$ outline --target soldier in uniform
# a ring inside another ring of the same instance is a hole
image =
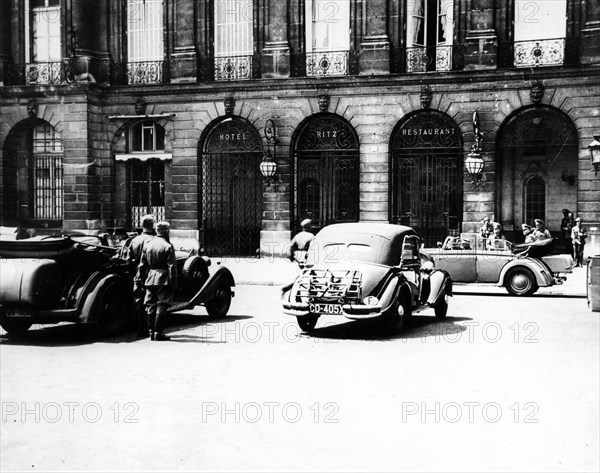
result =
[[[295,235],[291,242],[289,253],[289,258],[291,262],[296,261],[302,269],[307,259],[310,244],[314,238],[314,234],[312,232],[312,221],[309,219],[305,219],[300,224],[302,231]]]
[[[129,244],[129,252],[128,257],[133,269],[137,268],[141,260],[143,250],[145,245],[154,238],[155,232],[155,220],[153,215],[145,215],[142,219],[142,233],[134,237]],[[149,336],[149,328],[148,319],[144,304],[145,292],[144,281],[140,279],[137,272],[133,283],[134,285],[133,290],[138,336],[145,338]]]
[[[532,235],[534,241],[547,239],[552,238],[551,234],[545,227],[545,222],[540,219],[534,219],[535,228]]]
[[[577,267],[583,266],[583,256],[585,244],[585,241],[587,237],[587,231],[583,225],[580,217],[575,218],[575,225],[572,229],[573,253],[573,257],[575,261]]]
[[[149,321],[151,339],[159,341],[171,339],[164,334],[164,318],[172,302],[174,293],[177,286],[177,271],[174,246],[169,242],[169,230],[170,226],[168,222],[159,222],[156,226],[157,237],[145,244],[138,272],[140,277],[145,277],[145,286],[146,290],[145,303]]]

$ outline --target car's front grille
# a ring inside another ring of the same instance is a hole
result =
[[[330,270],[312,269],[305,271],[298,282],[297,296],[300,300],[321,301],[334,301],[342,303],[354,302],[360,300],[361,286],[361,280],[362,276],[360,271],[352,270]]]

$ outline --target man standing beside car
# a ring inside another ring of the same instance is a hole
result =
[[[587,236],[587,231],[583,225],[580,217],[575,218],[575,225],[572,229],[573,252],[573,256],[577,267],[583,266],[583,256],[585,244],[585,240]]]
[[[145,275],[145,305],[149,320],[150,334],[152,340],[162,341],[171,339],[164,334],[164,320],[167,311],[172,303],[174,293],[177,286],[177,270],[174,246],[169,241],[170,226],[168,222],[160,222],[156,225],[157,237],[147,243],[144,247],[138,271],[141,277]]]
[[[142,217],[142,233],[134,237],[131,241],[129,247],[129,259],[133,269],[137,268],[140,262],[145,245],[154,238],[155,232],[155,220],[153,215],[146,215]],[[133,284],[134,304],[136,316],[137,332],[138,336],[148,338],[150,329],[148,319],[144,304],[145,293],[144,280],[136,273]]]

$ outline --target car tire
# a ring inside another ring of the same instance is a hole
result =
[[[99,336],[103,337],[117,334],[122,332],[133,325],[132,313],[134,313],[132,301],[132,296],[127,288],[120,281],[111,281],[99,296],[98,306],[98,322],[97,331]]]
[[[226,316],[230,308],[232,296],[231,288],[226,281],[222,280],[217,286],[214,297],[206,302],[205,306],[209,316],[221,318]]]
[[[448,309],[448,295],[444,294],[442,298],[434,308],[435,317],[439,319],[441,319],[446,318]]]
[[[516,296],[527,296],[531,295],[537,291],[538,287],[537,283],[533,274],[528,268],[512,268],[507,274],[505,278],[505,287],[510,294]]]
[[[26,333],[28,329],[32,326],[32,322],[25,320],[3,318],[0,322],[0,326],[9,334],[14,335],[18,335]]]
[[[302,331],[306,332],[310,332],[314,330],[316,326],[317,322],[319,318],[319,315],[314,314],[310,314],[302,317],[297,317],[298,324]]]
[[[400,330],[406,327],[412,314],[412,308],[409,297],[405,293],[401,293],[394,302],[383,315],[383,319],[385,328],[391,331]],[[399,315],[398,310],[401,305],[403,309],[403,315]]]

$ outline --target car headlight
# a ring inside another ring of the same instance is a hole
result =
[[[378,304],[379,303],[379,299],[377,297],[373,296],[369,296],[365,298],[364,298],[363,302],[365,305],[374,306]]]

